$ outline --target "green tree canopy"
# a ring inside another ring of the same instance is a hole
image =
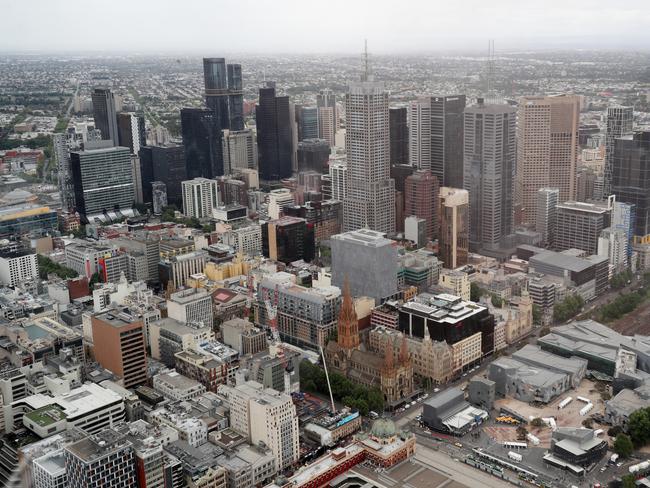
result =
[[[614,442],[613,447],[614,452],[618,454],[623,458],[629,458],[632,454],[634,450],[633,444],[629,436],[621,433],[622,434],[617,435]]]

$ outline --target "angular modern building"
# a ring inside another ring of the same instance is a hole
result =
[[[540,188],[547,187],[558,188],[560,202],[576,200],[576,176],[578,152],[578,134],[580,103],[578,95],[563,95],[543,97],[525,97],[520,100],[518,110],[516,186],[515,204],[522,210],[522,222],[535,227],[537,216],[537,193]]]
[[[277,181],[291,176],[294,166],[296,148],[294,146],[294,113],[288,96],[277,96],[275,86],[268,86],[259,89],[259,102],[256,108],[256,119],[259,174],[261,179],[265,181]]]
[[[637,131],[632,135],[615,140],[615,146],[613,160],[612,185],[612,193],[616,195],[616,200],[625,203],[635,205],[635,220],[633,234],[634,243],[643,244],[650,243],[650,131]]]
[[[614,159],[616,139],[632,136],[633,130],[633,107],[617,106],[612,106],[607,109],[607,120],[605,147],[604,186],[603,193],[603,197],[606,198],[612,193],[612,181],[614,169]]]
[[[305,139],[314,139],[319,137],[318,116],[318,107],[311,107],[295,106],[298,135],[298,140],[299,142]]]
[[[224,58],[203,58],[204,79],[206,106],[215,113],[220,129],[227,129],[237,131],[244,129],[243,112],[243,101],[241,64],[226,64]]]
[[[344,200],[344,228],[346,232],[365,228],[384,233],[392,233],[395,229],[395,191],[394,182],[390,177],[390,146],[388,94],[383,83],[372,81],[372,77],[366,74],[362,77],[362,81],[351,84],[346,95],[346,131],[345,140],[347,156],[347,193]]]
[[[198,177],[213,178],[224,174],[224,169],[221,128],[217,113],[211,109],[195,108],[182,108],[181,113],[181,128],[186,164],[186,176],[191,179]]]
[[[119,140],[117,118],[115,99],[113,94],[109,88],[95,88],[91,96],[93,107],[93,116],[95,124],[95,128],[100,130],[102,140],[111,140],[113,146],[118,146]]]
[[[87,219],[92,216],[114,211],[132,209],[135,197],[134,186],[131,168],[130,149],[123,147],[113,147],[109,148],[80,151],[73,151],[70,155],[76,206],[77,211]]]
[[[421,294],[419,298],[408,302],[399,307],[399,317],[398,328],[408,336],[420,338],[429,337],[435,341],[446,341],[452,348],[453,363],[460,363],[465,366],[471,362],[477,362],[484,356],[493,352],[494,348],[494,335],[495,321],[494,317],[487,308],[474,302],[463,301],[460,297],[448,294],[430,295]],[[472,356],[474,360],[469,362],[465,361],[466,356]],[[459,369],[454,366],[454,370]]]
[[[514,172],[516,160],[516,108],[505,104],[485,104],[480,98],[478,104],[464,109],[464,188],[469,192],[470,230],[470,249],[477,250],[484,248],[496,248],[503,237],[513,232],[514,204]]]
[[[411,165],[423,169],[429,169],[438,179],[441,185],[463,188],[463,144],[464,118],[463,114],[466,103],[466,95],[454,95],[452,96],[431,96],[421,97],[410,105],[409,157]]]

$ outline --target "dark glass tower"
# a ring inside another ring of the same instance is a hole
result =
[[[125,112],[117,114],[118,133],[119,139],[119,145],[130,149],[132,154],[138,154],[141,147],[146,144],[145,129],[145,121],[143,115]]]
[[[152,187],[152,183],[156,181],[163,182],[166,186],[168,203],[175,204],[178,208],[182,208],[182,190],[181,185],[182,181],[187,180],[185,155],[183,146],[171,144],[162,146],[143,146],[140,150],[140,162],[143,196],[144,203],[151,203],[153,199]]]
[[[192,179],[197,177],[212,178],[223,175],[224,171],[221,136],[221,129],[218,119],[218,113],[211,109],[191,108],[182,108],[181,113],[181,130],[185,155],[187,178]]]
[[[389,115],[390,143],[390,161],[391,165],[402,164],[409,164],[409,155],[408,151],[409,137],[407,122],[407,107],[389,108]]]
[[[625,203],[635,205],[635,211],[636,215],[633,232],[635,239],[644,242],[650,239],[650,131],[639,131],[630,136],[615,139],[612,174],[612,193],[616,196],[616,200]]]
[[[244,129],[243,116],[243,101],[242,86],[241,65],[237,64],[226,65],[224,58],[203,58],[206,105],[217,114],[217,120],[221,129],[240,130]]]
[[[256,117],[258,152],[258,162],[260,179],[267,181],[275,181],[285,178],[290,177],[292,173],[293,143],[292,112],[288,96],[276,96],[274,86],[259,89],[259,102],[256,108]]]
[[[446,187],[463,188],[463,157],[464,111],[466,104],[466,95],[455,95],[453,96],[431,96],[431,171]]]
[[[101,136],[103,140],[111,140],[116,147],[119,141],[116,109],[114,96],[110,89],[97,88],[92,92],[93,115],[96,128],[101,131]]]

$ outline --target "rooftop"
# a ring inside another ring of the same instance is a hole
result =
[[[394,244],[394,241],[386,238],[384,233],[367,229],[362,229],[358,230],[352,231],[332,236],[332,239],[349,242],[370,247],[374,247],[376,248]]]
[[[442,322],[454,324],[480,312],[487,310],[485,307],[475,302],[465,301],[459,297],[454,295],[444,293],[435,295],[421,294],[414,300],[408,302],[402,305],[401,309],[416,314],[429,317],[437,322]]]

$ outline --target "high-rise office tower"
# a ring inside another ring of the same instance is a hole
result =
[[[439,184],[436,177],[432,175],[430,171],[426,170],[419,170],[406,178],[404,192],[404,217],[415,216],[425,220],[426,238],[429,241],[433,240],[437,234],[438,226],[437,212],[438,204]]]
[[[296,112],[296,118],[298,133],[298,142],[307,139],[314,139],[319,137],[318,116],[318,107],[308,107],[296,106],[295,110]]]
[[[326,140],[331,147],[335,146],[335,136],[339,126],[337,109],[336,104],[336,98],[334,94],[331,90],[327,89],[325,90],[321,90],[317,96],[317,103],[319,126],[319,133],[318,137]]]
[[[537,197],[537,208],[536,231],[542,236],[542,245],[546,247],[553,247],[557,220],[557,207],[559,203],[559,190],[556,188],[549,188],[545,187],[538,190]]]
[[[179,209],[182,205],[182,197],[181,182],[187,180],[186,164],[184,148],[182,145],[169,144],[158,146],[143,146],[139,151],[143,199],[144,203],[151,203],[153,195],[152,182],[157,181],[166,184],[167,197],[168,203],[176,205]]]
[[[253,133],[250,129],[246,129],[239,131],[223,130],[222,142],[224,166],[224,170],[225,174],[230,175],[241,169],[255,169],[257,166],[257,155],[256,146]]]
[[[289,96],[277,96],[273,85],[259,89],[259,102],[256,108],[256,118],[258,153],[258,161],[260,178],[265,181],[277,181],[291,176],[295,157],[294,136],[293,131],[294,119],[290,102]]]
[[[127,147],[131,150],[131,153],[137,155],[139,152],[140,148],[146,144],[145,129],[145,121],[143,115],[123,112],[118,114],[117,113],[118,136],[120,146]]]
[[[631,135],[615,140],[615,147],[613,160],[612,183],[612,193],[617,196],[615,200],[635,206],[634,233],[634,243],[641,244],[650,243],[650,131],[637,131]]]
[[[476,251],[483,247],[494,249],[498,246],[502,238],[513,231],[513,219],[514,173],[516,157],[516,109],[506,104],[484,104],[480,98],[478,104],[465,108],[464,123],[464,187],[470,194],[470,248]]]
[[[95,358],[98,363],[122,379],[125,388],[130,388],[147,383],[147,356],[145,347],[144,330],[144,323],[125,312],[109,311],[94,315],[91,319]]]
[[[185,152],[187,178],[191,179],[196,177],[213,178],[224,174],[221,128],[219,124],[218,113],[210,109],[192,108],[182,108],[181,113],[181,125],[183,144]],[[214,103],[219,105],[220,101]]]
[[[410,105],[409,152],[411,164],[421,169],[428,169],[437,177],[441,184],[451,187],[459,188],[463,186],[463,113],[466,103],[466,95],[455,95],[451,96],[433,96],[421,97]]]
[[[70,162],[72,171],[76,208],[78,212],[86,217],[120,209],[124,210],[132,208],[134,200],[134,186],[132,174],[130,150],[122,146],[82,151],[73,151],[70,155]]]
[[[220,129],[244,130],[243,115],[243,101],[241,67],[239,64],[226,64],[224,58],[203,58],[204,78],[206,106],[215,112],[218,124]]]
[[[347,156],[347,192],[344,202],[344,232],[365,228],[386,233],[395,232],[395,191],[394,182],[390,177],[389,117],[388,96],[383,83],[374,81],[367,71],[361,81],[351,84],[345,98],[346,112],[346,130],[345,141]]]
[[[447,269],[454,269],[467,264],[469,249],[469,196],[467,190],[447,187],[440,187],[440,204],[439,217],[440,221],[439,242],[439,256]]]
[[[219,205],[217,180],[202,178],[196,178],[194,179],[182,182],[183,206],[183,214],[189,217],[202,218],[212,217],[213,213],[213,209]]]
[[[559,202],[575,200],[576,194],[576,171],[578,151],[578,129],[580,104],[579,97],[574,95],[563,95],[543,97],[525,97],[520,100],[518,114],[516,189],[515,201],[522,211],[522,222],[536,226],[537,192],[541,187],[559,188]]]
[[[400,107],[398,108],[389,108],[389,115],[390,149],[390,161],[391,165],[402,164],[409,164],[409,132],[407,122],[407,107]]]
[[[607,108],[607,122],[605,146],[605,152],[604,179],[603,198],[607,198],[612,193],[612,180],[614,159],[615,139],[631,135],[633,131],[633,107],[617,106],[613,106]]]
[[[118,145],[119,141],[117,119],[117,115],[115,97],[109,88],[95,88],[91,96],[93,107],[93,115],[95,124],[95,128],[101,130],[101,138],[104,140],[111,140],[114,146]]]

